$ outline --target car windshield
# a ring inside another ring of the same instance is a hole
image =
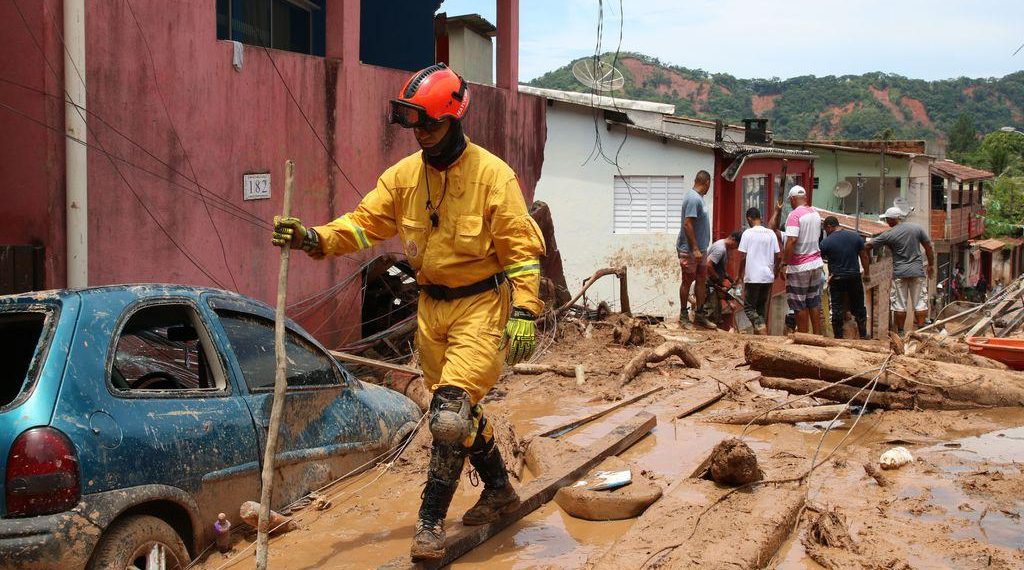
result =
[[[45,330],[47,314],[42,312],[0,312],[0,362],[4,362],[0,369],[0,408],[7,407],[31,386],[31,380],[38,369],[38,364],[35,360],[37,355],[43,355],[43,331]]]

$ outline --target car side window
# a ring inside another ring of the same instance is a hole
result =
[[[276,366],[274,335],[274,323],[267,319],[248,314],[218,309],[216,312],[225,331],[240,367],[246,383],[251,390],[272,389],[274,385]],[[338,385],[340,381],[332,359],[318,348],[294,332],[286,331],[287,381],[288,387]]]
[[[220,366],[211,366],[211,358],[216,352],[212,341],[193,308],[185,304],[163,304],[141,308],[134,312],[125,323],[117,336],[114,355],[108,372],[110,384],[116,391],[137,394],[172,391],[220,391],[226,388],[226,379]]]

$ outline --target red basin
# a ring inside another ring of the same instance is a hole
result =
[[[1016,370],[1024,370],[1024,339],[1010,338],[970,337],[966,341],[971,352],[1003,363]]]

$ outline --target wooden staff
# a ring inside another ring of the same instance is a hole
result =
[[[282,415],[286,394],[286,385],[285,322],[286,294],[290,247],[286,245],[281,248],[275,322],[275,343],[276,371],[271,413],[262,469],[262,484],[259,514],[256,555],[256,570],[266,570],[268,554],[268,538],[270,511],[273,489],[274,466],[279,434],[280,420]],[[285,164],[285,187],[283,201],[283,217],[290,216],[290,203],[294,180],[294,161],[288,159]]]

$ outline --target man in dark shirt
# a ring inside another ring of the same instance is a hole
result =
[[[829,268],[829,297],[834,338],[843,338],[843,326],[847,309],[854,316],[860,337],[864,339],[869,338],[867,330],[867,315],[864,300],[863,280],[869,278],[869,259],[863,238],[855,232],[841,229],[836,216],[827,216],[823,224],[827,237],[820,243],[820,251]],[[863,268],[863,279],[861,275],[861,264]]]

